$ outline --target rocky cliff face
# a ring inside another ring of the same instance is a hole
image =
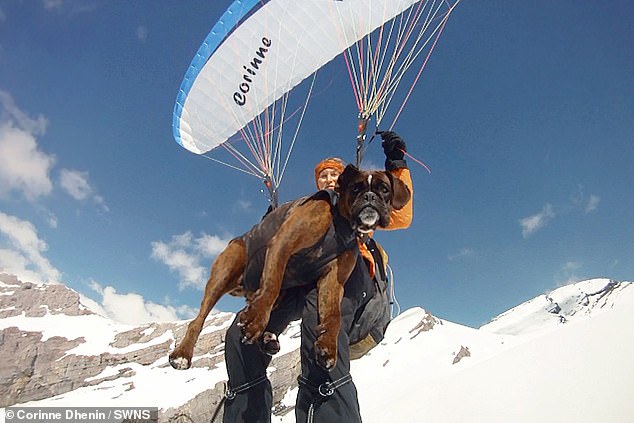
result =
[[[22,282],[12,275],[0,274],[0,317],[5,318],[22,315],[29,317],[42,317],[47,314],[63,314],[71,316],[94,314],[80,303],[78,294],[63,285],[51,284],[36,284],[28,282]]]
[[[155,373],[167,377],[182,377],[193,379],[200,376],[195,369],[220,371],[224,369],[223,341],[226,328],[235,316],[230,313],[217,313],[209,316],[195,350],[193,369],[181,373],[170,368],[166,358],[175,341],[183,336],[188,322],[153,323],[135,327],[117,324],[92,312],[83,305],[78,294],[63,285],[25,283],[10,275],[0,274],[0,356],[12,358],[0,360],[0,407],[55,397],[63,398],[63,394],[80,389],[110,391],[117,390],[131,394],[136,388],[138,373]],[[172,421],[188,417],[195,421],[208,421],[224,393],[224,384],[219,381],[211,387],[199,390],[197,394],[175,406],[165,408],[161,414],[161,421]],[[289,388],[295,386],[300,358],[296,349],[274,358],[270,367],[275,401],[279,401]],[[102,347],[90,345],[95,336],[103,342]],[[178,389],[176,382],[169,388]]]

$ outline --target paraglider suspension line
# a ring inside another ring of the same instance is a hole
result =
[[[274,209],[278,206],[278,193],[277,188],[268,175],[263,181],[264,184],[268,190],[269,194],[269,200],[271,208]]]
[[[358,118],[358,133],[356,139],[357,139],[356,158],[356,167],[360,168],[363,152],[363,145],[366,138],[367,124],[371,116],[365,116],[360,114]]]

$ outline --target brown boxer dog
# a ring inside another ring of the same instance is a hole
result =
[[[410,199],[411,195],[406,185],[387,171],[361,171],[349,164],[338,179],[336,190],[338,197],[335,206],[330,196],[321,191],[314,195],[283,204],[264,217],[262,221],[243,236],[233,239],[213,263],[198,315],[189,323],[185,336],[169,357],[170,364],[176,369],[186,369],[191,366],[193,351],[205,320],[212,308],[223,294],[246,297],[247,306],[238,314],[245,342],[254,343],[260,339],[268,323],[271,312],[281,291],[288,288],[297,274],[324,258],[319,256],[324,249],[319,247],[330,230],[335,232],[331,238],[341,238],[341,233],[348,231],[351,235],[347,248],[325,263],[319,263],[320,270],[314,273],[318,291],[319,335],[315,343],[315,353],[320,364],[328,370],[336,365],[337,339],[340,328],[340,303],[343,296],[344,285],[353,270],[358,252],[355,236],[389,225],[391,209],[401,209]],[[272,226],[274,230],[266,240],[264,248],[250,248],[264,251],[261,256],[262,265],[256,268],[255,278],[245,278],[245,274],[251,274],[251,263],[257,261],[249,250],[254,236]],[[246,279],[259,279],[259,286],[245,286]],[[268,224],[276,219],[281,223],[273,225]]]

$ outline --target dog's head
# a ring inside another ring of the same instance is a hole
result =
[[[353,229],[361,233],[367,233],[379,227],[387,227],[390,222],[390,214],[393,209],[401,209],[410,200],[411,194],[406,184],[388,172],[382,171],[361,171],[352,165],[348,165],[339,177],[336,190],[339,195],[338,205],[340,214],[349,220]]]

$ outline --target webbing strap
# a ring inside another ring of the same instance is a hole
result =
[[[322,397],[326,398],[334,394],[335,390],[353,380],[349,373],[344,376],[334,381],[329,382],[325,382],[317,386],[308,379],[300,375],[298,378],[298,383],[303,386],[307,387],[313,391],[318,392]]]
[[[249,389],[263,382],[267,379],[266,375],[262,375],[262,376],[254,380],[241,385],[237,387],[232,389],[227,386],[227,389],[225,393],[225,397],[229,400],[235,399],[236,395]]]
[[[298,383],[303,386],[309,388],[311,391],[319,393],[320,397],[316,397],[310,405],[307,411],[307,423],[313,423],[315,410],[318,405],[334,394],[335,390],[353,380],[349,373],[339,379],[329,382],[325,382],[317,386],[308,379],[300,375],[298,378]]]

